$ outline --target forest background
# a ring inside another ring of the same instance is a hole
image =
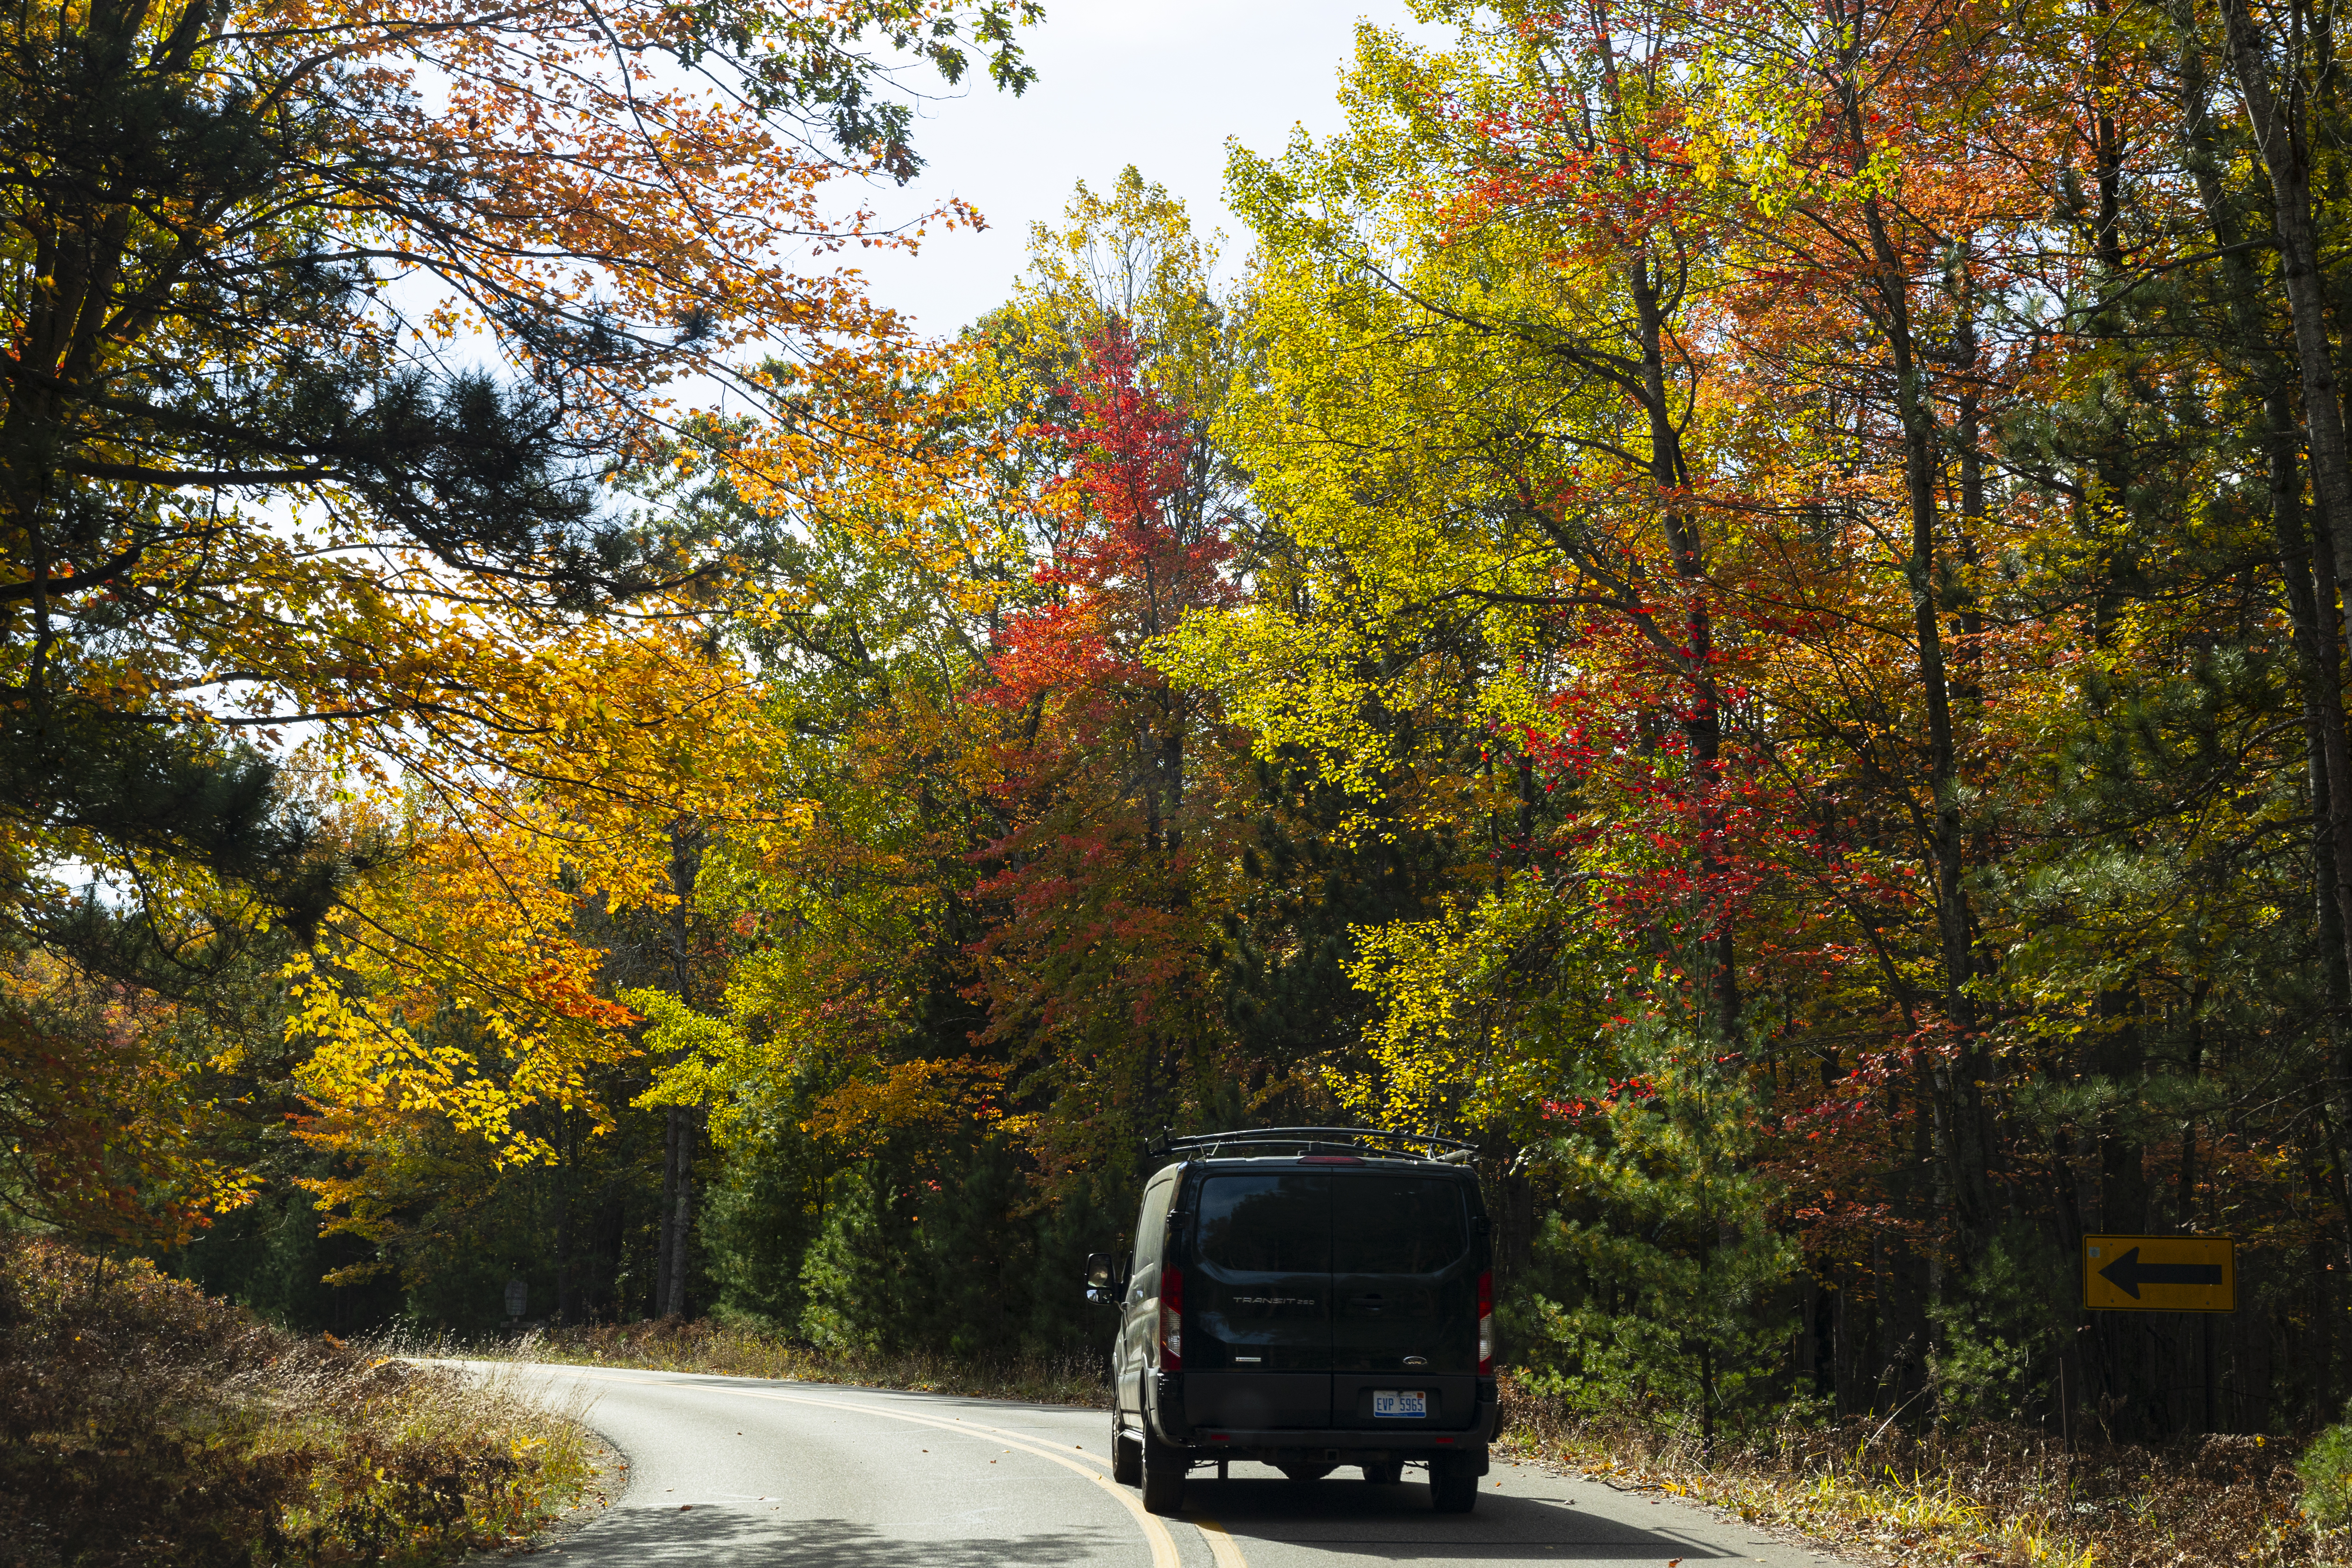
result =
[[[2352,451],[2340,395],[2349,113],[2328,13],[2294,1],[1826,0],[1423,8],[1451,47],[1360,30],[1342,133],[1230,163],[1254,247],[1228,271],[1170,197],[1134,171],[1039,231],[1013,296],[950,342],[919,342],[826,255],[891,237],[826,204],[839,181],[918,166],[877,38],[914,68],[1021,87],[1020,5],[376,7],[103,4],[8,21],[10,388],[0,436],[8,889],[0,1095],[11,1223],[145,1257],[297,1327],[496,1329],[517,1276],[537,1318],[571,1323],[713,1314],[833,1349],[982,1357],[1095,1349],[1079,1259],[1121,1242],[1156,1134],[1347,1120],[1476,1141],[1518,1375],[1576,1404],[1717,1426],[1849,1415],[2096,1424],[2116,1437],[2311,1428],[2352,1391],[2352,749],[2346,736],[2341,583],[2352,575]],[[2217,1324],[2083,1311],[2075,1246],[2093,1231],[2235,1236],[2242,1309]]]

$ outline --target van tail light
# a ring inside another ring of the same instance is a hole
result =
[[[1495,1336],[1493,1309],[1493,1276],[1491,1270],[1481,1270],[1477,1281],[1477,1376],[1493,1376]]]
[[[1183,1296],[1183,1278],[1181,1268],[1163,1266],[1159,1289],[1159,1368],[1164,1371],[1181,1370],[1181,1335]]]

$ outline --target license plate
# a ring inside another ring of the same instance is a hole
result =
[[[1373,1391],[1373,1415],[1377,1417],[1405,1418],[1426,1418],[1425,1391]]]

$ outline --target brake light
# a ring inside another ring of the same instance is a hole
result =
[[[1159,1367],[1165,1372],[1181,1370],[1181,1339],[1183,1278],[1181,1268],[1163,1266],[1159,1289]]]
[[[1493,1278],[1491,1270],[1482,1270],[1477,1279],[1477,1376],[1491,1376],[1494,1373],[1494,1355]]]

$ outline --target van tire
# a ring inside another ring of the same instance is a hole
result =
[[[1369,1483],[1379,1485],[1392,1485],[1400,1482],[1402,1468],[1402,1461],[1389,1460],[1363,1464],[1361,1468],[1364,1479]]]
[[[1171,1516],[1181,1512],[1189,1457],[1185,1449],[1160,1442],[1147,1431],[1142,1440],[1139,1464],[1143,1506],[1147,1512],[1156,1515]]]
[[[1112,1449],[1112,1479],[1118,1484],[1128,1486],[1140,1486],[1143,1477],[1142,1447],[1137,1439],[1115,1429]]]
[[[1453,1463],[1441,1461],[1431,1465],[1430,1484],[1433,1510],[1441,1513],[1467,1513],[1473,1510],[1478,1496],[1477,1476],[1465,1467],[1458,1467]]]

